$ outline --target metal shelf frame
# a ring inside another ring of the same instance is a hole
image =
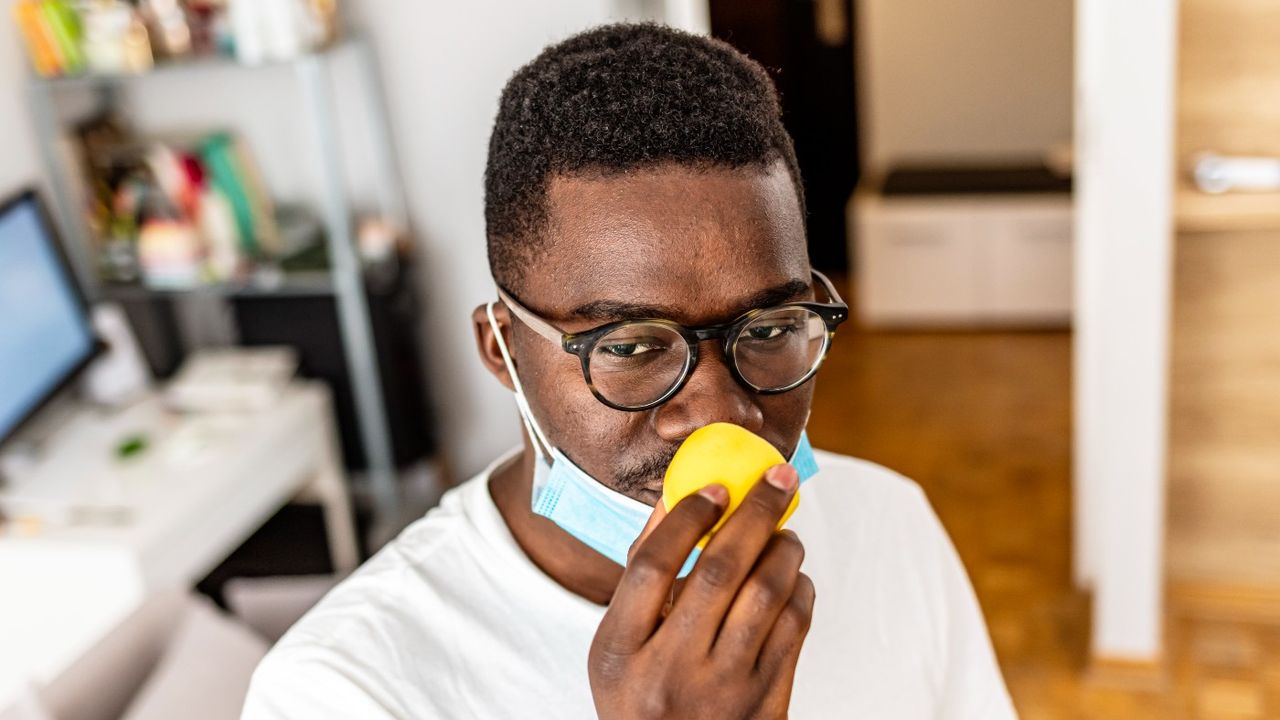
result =
[[[63,124],[55,95],[66,87],[96,90],[103,105],[119,102],[117,88],[124,83],[143,82],[152,76],[214,69],[245,73],[261,67],[290,66],[303,98],[302,117],[313,145],[331,268],[328,273],[309,273],[299,282],[288,281],[278,288],[229,285],[191,289],[189,293],[222,296],[246,295],[299,296],[320,293],[334,295],[346,361],[351,375],[359,428],[367,459],[370,488],[375,508],[375,535],[399,523],[399,496],[396,470],[366,294],[363,269],[357,250],[351,198],[347,196],[331,66],[338,55],[350,52],[358,66],[359,86],[352,95],[361,96],[371,132],[376,193],[384,217],[408,234],[410,226],[400,173],[391,144],[385,94],[373,47],[364,37],[354,34],[328,48],[288,61],[248,67],[228,58],[210,58],[159,66],[150,72],[131,75],[87,75],[58,78],[30,77],[29,88],[31,106],[66,251],[89,300],[183,295],[183,291],[159,291],[142,288],[114,288],[98,281],[91,234],[71,192],[70,172],[59,158],[58,145]]]

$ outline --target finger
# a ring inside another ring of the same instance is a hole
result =
[[[796,674],[796,660],[798,660],[799,646],[797,644],[796,655],[789,663],[785,663],[775,674],[767,679],[768,689],[760,701],[757,718],[789,718],[790,701]]]
[[[706,648],[710,647],[734,597],[772,536],[798,485],[796,470],[788,465],[777,465],[766,471],[762,481],[755,484],[740,505],[709,541],[689,576],[687,584],[672,608],[668,621],[676,624],[690,641],[702,642]]]
[[[609,650],[616,653],[638,650],[651,636],[659,621],[670,596],[673,581],[695,545],[718,520],[728,503],[728,492],[722,485],[712,485],[682,500],[649,535],[630,559],[598,630],[597,636],[611,643]]]
[[[773,536],[756,566],[746,580],[730,608],[713,647],[713,654],[722,658],[757,658],[769,634],[791,599],[797,585],[805,549],[793,531],[783,530]]]
[[[655,506],[653,511],[637,539],[633,542],[628,551],[628,565],[635,553],[642,543],[668,514],[663,500],[659,499]],[[677,579],[668,593],[667,599],[660,614],[664,619],[667,615],[673,603],[676,592],[676,585],[681,584],[682,580]]]
[[[811,623],[816,594],[812,579],[800,572],[794,590],[789,601],[773,626],[761,650],[756,667],[765,674],[781,676],[793,671]]]
[[[652,532],[662,520],[668,514],[663,500],[659,499],[645,526],[638,537],[629,548],[627,557],[629,564],[636,551],[643,542]]]

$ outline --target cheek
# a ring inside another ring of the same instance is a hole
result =
[[[776,446],[786,450],[795,450],[791,446],[804,428],[811,407],[815,384],[811,381],[801,387],[789,392],[778,395],[760,397],[759,403],[764,415],[763,436]]]
[[[614,454],[636,430],[637,422],[642,422],[642,414],[619,412],[605,406],[596,399],[586,384],[577,357],[558,351],[543,339],[535,336],[527,343],[517,342],[522,360],[520,373],[531,408],[548,439],[586,469],[606,459],[600,456]]]

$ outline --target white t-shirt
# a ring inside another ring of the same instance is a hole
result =
[[[295,718],[507,718],[561,720],[595,717],[587,676],[588,649],[605,609],[565,590],[531,563],[512,537],[488,491],[488,476],[498,463],[445,495],[442,502],[331,592],[287,633],[256,669],[243,715],[248,720]],[[803,568],[818,590],[813,620],[798,663],[790,711],[790,720],[953,718],[988,720],[1015,717],[974,595],[954,548],[917,485],[879,466],[852,458],[818,452],[819,473],[802,486],[800,506],[789,522],[807,548]]]

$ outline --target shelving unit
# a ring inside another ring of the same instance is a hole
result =
[[[407,233],[410,226],[390,138],[385,98],[372,47],[360,36],[351,36],[323,50],[290,61],[246,67],[230,58],[206,58],[160,65],[148,73],[47,78],[32,76],[28,87],[43,156],[53,185],[54,204],[68,254],[90,300],[142,299],[190,294],[215,297],[332,295],[335,299],[345,357],[351,376],[360,436],[365,450],[375,514],[375,537],[398,523],[398,494],[395,465],[366,293],[363,265],[357,252],[351,199],[347,195],[341,143],[336,120],[337,108],[331,85],[332,65],[339,55],[352,55],[358,66],[358,86],[343,97],[361,99],[371,127],[376,191],[382,217]],[[328,271],[291,273],[265,281],[258,279],[175,290],[105,284],[97,276],[93,238],[72,192],[71,171],[59,158],[57,146],[64,123],[57,100],[59,92],[93,90],[100,104],[110,106],[120,102],[119,88],[124,84],[146,82],[149,78],[209,70],[250,73],[262,68],[283,66],[290,68],[304,100],[296,115],[306,124],[321,188],[321,209],[330,267]]]
[[[240,282],[210,283],[187,289],[174,289],[156,288],[130,284],[106,284],[101,286],[99,295],[101,299],[118,301],[150,298],[160,296],[175,296],[192,295],[226,297],[267,296],[302,296],[333,295],[336,291],[331,273],[321,271],[310,271],[303,273],[290,273],[279,279],[267,281],[252,279]]]
[[[1227,231],[1280,230],[1280,192],[1229,193],[1218,195],[1205,193],[1199,190],[1187,179],[1179,183],[1175,196],[1175,219],[1177,231],[1181,233],[1197,233]]]
[[[1195,189],[1190,180],[1193,159],[1199,152],[1280,158],[1280,43],[1280,12],[1271,0],[1180,0],[1175,197],[1176,235],[1171,345],[1167,569],[1170,580],[1199,591],[1248,588],[1272,591],[1280,585],[1280,434],[1280,253],[1280,192],[1205,194]]]

